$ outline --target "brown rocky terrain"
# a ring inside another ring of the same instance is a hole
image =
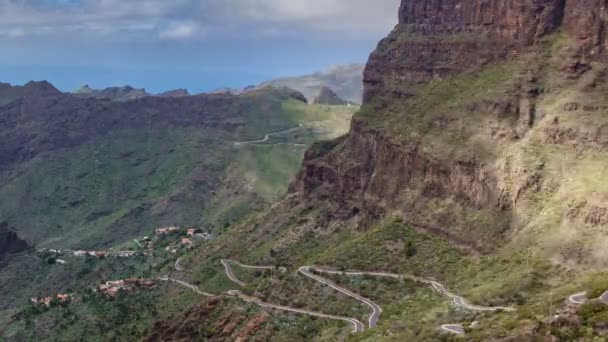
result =
[[[576,120],[577,113],[601,113],[606,111],[600,90],[605,83],[606,38],[605,34],[607,2],[603,1],[544,0],[538,1],[415,1],[403,0],[399,12],[399,24],[371,55],[364,74],[365,90],[363,111],[353,121],[351,132],[345,140],[323,153],[310,153],[292,190],[305,202],[317,200],[329,201],[335,217],[341,220],[359,217],[365,226],[389,215],[399,215],[420,226],[436,227],[460,241],[489,251],[499,242],[528,227],[542,211],[552,206],[549,199],[541,199],[539,194],[557,194],[563,191],[555,174],[549,174],[543,165],[555,162],[556,155],[543,155],[536,169],[522,160],[522,155],[541,137],[546,143],[575,146],[576,151],[566,151],[573,157],[604,145],[603,119],[595,120],[595,130],[583,119]],[[587,225],[605,227],[605,205],[585,206],[582,216]],[[574,91],[580,92],[587,101],[564,101]],[[560,95],[564,99],[557,106],[553,104]]]
[[[193,307],[181,317],[177,317],[171,321],[160,321],[155,324],[152,332],[145,340],[149,342],[160,341],[192,341],[196,340],[215,341],[262,341],[268,338],[273,332],[265,325],[270,317],[266,313],[251,314],[238,307],[227,307],[224,299],[220,297],[215,297]]]

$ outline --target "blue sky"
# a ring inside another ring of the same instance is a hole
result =
[[[0,81],[21,84],[31,80],[48,80],[63,90],[72,90],[86,83],[96,88],[128,84],[155,92],[186,87],[192,92],[206,91],[222,87],[240,87],[281,76],[297,75],[325,69],[333,65],[364,62],[379,40],[389,32],[397,21],[398,0],[0,0]]]

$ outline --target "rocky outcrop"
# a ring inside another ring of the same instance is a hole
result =
[[[453,74],[476,68],[496,60],[515,55],[560,28],[576,39],[578,43],[571,51],[571,68],[580,68],[580,64],[587,64],[590,60],[606,58],[606,46],[607,4],[605,0],[498,0],[494,1],[476,0],[403,0],[399,12],[399,23],[393,32],[379,44],[378,48],[371,56],[364,74],[365,89],[364,102],[379,96],[388,89],[394,95],[407,94],[408,85],[446,77]],[[405,87],[387,87],[388,84],[400,84]]]
[[[27,250],[29,247],[26,241],[22,240],[17,234],[17,233],[11,230],[6,222],[2,222],[0,225],[0,260],[4,259],[7,255],[18,253]]]
[[[591,60],[596,59],[601,59],[606,60],[606,50],[608,47],[608,1],[604,0],[566,0],[565,3],[563,24],[566,31],[576,39],[578,44],[576,52],[576,57],[580,58],[582,63],[587,63]]]
[[[483,230],[480,226],[489,222],[496,236],[512,227],[511,212],[527,193],[541,191],[543,182],[539,174],[526,169],[511,171],[509,162],[483,161],[474,153],[452,157],[434,150],[433,140],[421,138],[429,131],[425,125],[418,131],[408,131],[406,135],[419,137],[411,140],[394,136],[400,134],[386,129],[386,122],[374,126],[374,121],[398,119],[405,125],[410,117],[420,125],[422,113],[409,113],[411,100],[426,95],[417,92],[430,81],[438,82],[454,75],[469,74],[490,65],[526,58],[529,69],[512,84],[507,93],[498,94],[508,100],[502,102],[489,98],[466,105],[462,112],[496,117],[498,121],[511,120],[512,125],[485,127],[479,122],[477,132],[494,132],[483,138],[488,143],[511,143],[523,138],[544,114],[538,110],[535,99],[542,90],[537,84],[542,57],[547,48],[545,38],[561,29],[574,42],[568,42],[567,55],[559,59],[559,68],[578,76],[589,68],[588,64],[605,58],[605,13],[608,2],[604,0],[402,0],[399,12],[399,24],[371,55],[364,74],[364,118],[355,117],[349,137],[334,148],[323,153],[309,153],[299,177],[293,184],[291,190],[299,194],[305,202],[320,200],[328,201],[339,219],[362,217],[361,222],[373,222],[390,214],[397,214],[424,225],[442,226],[461,231],[465,239],[478,239]],[[433,120],[433,129],[442,128],[445,136],[450,134],[450,117],[458,120],[457,116],[445,113],[446,121]],[[573,136],[572,132],[551,132],[547,129],[547,139],[562,140]],[[463,223],[458,212],[470,217],[488,217],[490,221]],[[507,172],[513,172],[513,178],[505,179]],[[433,97],[430,101],[442,101]]]
[[[431,216],[426,203],[433,200],[456,201],[460,205],[474,210],[488,210],[495,213],[496,217],[508,216],[512,201],[509,193],[501,190],[494,170],[471,161],[450,161],[440,160],[423,152],[417,147],[398,144],[380,132],[355,122],[348,137],[336,148],[321,154],[316,150],[309,151],[299,176],[290,187],[291,192],[296,193],[307,203],[328,201],[334,204],[333,219],[346,221],[356,216],[360,218],[359,222],[364,226],[368,226],[389,215],[404,215],[411,224],[445,237],[460,245],[482,251],[488,250],[489,243],[480,237],[461,233],[467,230],[474,235],[475,227],[468,227],[462,222],[456,222],[450,211]],[[491,231],[500,232],[508,229],[508,220],[497,219]]]
[[[346,105],[347,102],[338,97],[338,95],[330,88],[323,86],[320,91],[313,101],[314,104],[329,105]]]

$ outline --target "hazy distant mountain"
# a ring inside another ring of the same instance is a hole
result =
[[[20,98],[27,97],[43,97],[61,95],[60,91],[47,81],[41,81],[37,82],[31,81],[22,86],[13,86],[8,83],[0,83],[0,105],[6,105]]]
[[[323,86],[318,94],[313,101],[314,104],[329,105],[344,105],[348,103],[342,99],[331,89],[325,86]]]
[[[277,79],[262,83],[260,86],[264,86],[271,85],[277,87],[281,86],[291,88],[300,92],[311,102],[320,94],[322,87],[326,87],[334,91],[341,99],[355,103],[361,103],[363,91],[363,76],[364,64],[353,64],[351,65],[335,66],[326,71],[297,77],[289,77]]]
[[[156,95],[156,96],[161,97],[181,97],[190,96],[190,95],[187,89],[174,89],[176,90],[167,91]]]
[[[108,99],[116,101],[127,101],[149,96],[145,89],[140,89],[134,88],[130,86],[116,87],[111,87],[100,90],[94,89],[86,85],[79,89],[74,92],[74,94],[80,97],[87,98]]]

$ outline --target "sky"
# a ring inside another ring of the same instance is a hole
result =
[[[284,76],[294,76],[327,69],[334,65],[365,62],[377,43],[396,25],[399,0],[0,0],[0,81],[15,84],[23,84],[30,80],[48,80],[63,91],[70,91],[87,84],[94,88],[128,85],[146,89],[153,93],[185,87],[193,93],[226,87],[237,88]]]

